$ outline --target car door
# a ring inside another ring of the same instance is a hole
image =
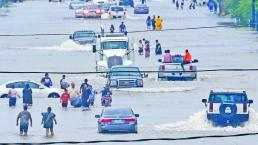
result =
[[[7,88],[11,89],[13,85],[14,87],[17,91],[19,96],[21,96],[22,98],[23,93],[22,92],[25,86],[25,82],[24,81],[21,81],[12,83],[6,85]]]

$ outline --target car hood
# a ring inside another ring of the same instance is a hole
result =
[[[125,55],[126,51],[126,49],[113,49],[109,50],[103,50],[103,54],[107,57],[115,56],[119,56],[123,57]]]
[[[143,79],[139,76],[111,76],[110,79]]]

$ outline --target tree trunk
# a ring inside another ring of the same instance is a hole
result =
[[[226,10],[224,2],[224,0],[219,0],[219,15],[221,16],[225,15]]]

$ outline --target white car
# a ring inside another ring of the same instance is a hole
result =
[[[110,18],[126,18],[127,12],[127,10],[122,6],[111,6],[109,9],[108,13]]]
[[[46,97],[51,98],[58,98],[60,97],[63,90],[58,88],[49,88],[42,85],[38,83],[32,81],[26,80],[21,80],[17,81],[14,81],[4,84],[0,86],[0,98],[4,98],[8,97],[8,93],[10,89],[11,89],[13,85],[18,92],[19,96],[23,97],[22,96],[22,91],[27,83],[28,84],[29,84],[32,90],[32,96],[35,98],[42,98]]]

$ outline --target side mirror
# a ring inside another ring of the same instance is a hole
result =
[[[96,50],[96,45],[91,46],[93,47],[92,52],[95,53],[96,53],[97,49]]]
[[[139,117],[139,114],[135,114],[135,117]]]
[[[194,63],[198,63],[198,59],[195,59],[191,62]]]
[[[207,99],[202,99],[202,103],[207,103]]]
[[[73,36],[71,35],[70,34],[69,39],[73,39]]]
[[[158,62],[162,62],[162,59],[158,59]]]
[[[253,103],[253,100],[248,100],[248,103],[251,104]]]
[[[100,118],[100,115],[95,115],[95,118]]]

